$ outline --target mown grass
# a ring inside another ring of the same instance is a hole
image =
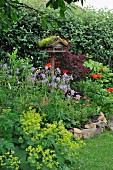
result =
[[[79,159],[78,159],[74,169],[72,170],[113,170],[113,131],[112,133],[108,132],[106,132],[95,138],[84,140],[84,141],[86,144],[83,148],[79,150]]]

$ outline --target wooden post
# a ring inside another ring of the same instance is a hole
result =
[[[55,53],[51,53],[51,61],[50,59],[51,67],[51,83],[52,81],[52,76],[54,75],[55,67]],[[54,89],[54,87],[53,86],[50,87],[51,91],[52,93]]]
[[[51,53],[51,62],[50,60],[51,64],[51,74],[54,75],[55,65],[55,53]]]

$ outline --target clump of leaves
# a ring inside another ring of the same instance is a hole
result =
[[[71,54],[71,53],[67,51],[67,52],[62,55],[64,56],[60,56],[61,65],[61,69],[68,69],[70,74],[72,74],[74,79],[74,80],[78,80],[85,79],[86,75],[88,75],[90,71],[90,70],[83,65],[84,62],[86,58],[84,55],[77,55]]]

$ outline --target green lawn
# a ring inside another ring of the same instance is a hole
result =
[[[72,170],[113,170],[113,133],[106,132],[95,138],[84,140],[84,141],[86,144],[86,146],[79,150],[80,157],[78,161],[77,159],[77,163],[74,169]]]

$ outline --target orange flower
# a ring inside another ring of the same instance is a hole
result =
[[[50,68],[51,67],[51,63],[48,63],[44,66]]]
[[[69,71],[66,69],[62,69],[62,73],[65,74],[66,72],[66,75]]]
[[[109,93],[113,92],[113,88],[110,88],[106,91]]]
[[[94,79],[97,79],[97,75],[96,74],[92,74],[92,76],[90,76]]]
[[[97,74],[97,78],[102,78],[102,75],[101,74]]]

